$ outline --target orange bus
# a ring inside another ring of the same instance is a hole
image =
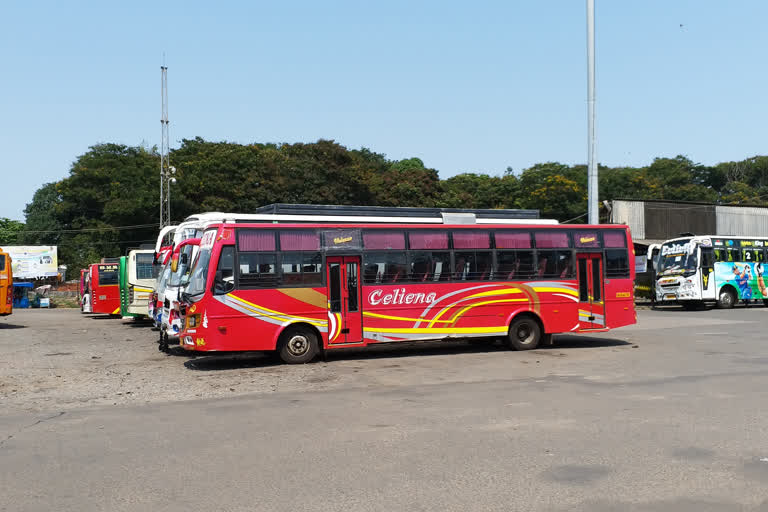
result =
[[[12,314],[13,292],[13,283],[11,258],[9,254],[0,249],[0,317]]]

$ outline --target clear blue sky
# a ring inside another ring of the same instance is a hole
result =
[[[76,157],[98,142],[160,145],[160,68],[164,51],[168,67],[171,147],[193,136],[239,142],[311,142],[323,137],[352,148],[367,147],[392,159],[419,157],[444,178],[463,172],[503,173],[508,165],[518,172],[538,162],[586,163],[586,2],[582,0],[464,2],[388,0],[384,2],[335,1],[227,2],[7,2],[1,18],[0,145],[4,191],[0,217],[23,219],[23,208],[40,184],[64,178]],[[654,0],[639,2],[596,0],[598,156],[601,164],[643,166],[658,156],[686,155],[696,162],[711,164],[767,153],[766,65],[768,2],[762,0],[731,2]]]

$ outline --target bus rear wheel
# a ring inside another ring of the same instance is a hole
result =
[[[301,364],[310,362],[319,353],[319,341],[317,336],[314,331],[307,327],[299,326],[286,329],[282,334],[280,339],[279,354],[280,358],[286,363],[291,364]]]
[[[735,293],[728,288],[723,288],[720,292],[717,303],[717,307],[720,309],[728,309],[733,308],[736,302],[736,298]]]
[[[539,323],[531,316],[523,316],[515,319],[510,326],[508,336],[509,347],[516,350],[528,350],[535,349],[539,344],[542,338],[542,329]]]

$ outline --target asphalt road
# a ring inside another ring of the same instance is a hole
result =
[[[300,369],[253,360],[164,359],[162,363],[179,369],[173,383],[180,395],[164,402],[158,398],[110,405],[56,401],[28,410],[0,407],[0,510],[134,510],[395,511],[399,510],[480,511],[735,511],[768,509],[768,308],[725,311],[639,311],[639,325],[594,337],[558,336],[554,348],[524,353],[463,344],[345,353]],[[183,393],[186,384],[194,389],[236,375],[268,387],[202,399]],[[291,376],[285,389],[259,377]],[[0,328],[0,346],[6,347],[14,334]],[[197,380],[200,368],[208,370],[203,385]]]

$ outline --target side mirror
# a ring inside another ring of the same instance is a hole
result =
[[[181,253],[181,264],[183,265],[187,265],[189,262],[189,256],[187,253],[183,253],[182,255]]]

